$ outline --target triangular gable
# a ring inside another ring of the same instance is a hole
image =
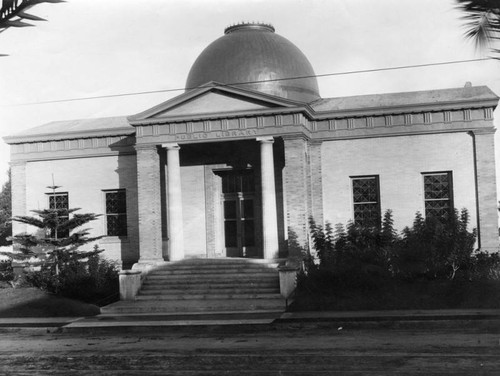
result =
[[[262,109],[271,107],[270,105],[266,104],[249,101],[241,98],[235,98],[222,93],[208,92],[193,99],[155,115],[154,118],[161,118],[167,116],[183,116],[190,115],[207,114],[223,112],[243,111]]]
[[[192,90],[143,112],[129,117],[128,119],[132,124],[157,119],[180,118],[194,116],[233,113],[264,110],[275,108],[297,107],[304,104],[254,91],[239,88],[224,86],[220,86],[216,83],[210,83],[202,87]]]

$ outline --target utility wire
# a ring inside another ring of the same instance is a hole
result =
[[[474,62],[492,60],[489,56],[488,58],[483,58],[464,60],[460,60],[432,63],[400,66],[349,71],[312,75],[301,76],[282,78],[250,81],[222,84],[219,86],[236,86],[256,83],[282,81],[296,80],[310,78],[316,78],[364,73],[368,73],[386,71],[437,66]],[[192,90],[200,87],[197,87],[191,87],[145,91],[95,96],[64,99],[34,102],[16,104],[19,105],[30,105],[56,103],[66,102],[81,101],[95,99],[99,99],[149,94],[170,92]]]

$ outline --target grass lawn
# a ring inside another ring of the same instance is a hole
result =
[[[60,297],[47,293],[36,288],[31,287],[29,288],[0,288],[0,318],[23,317],[70,317],[93,316],[99,314],[101,310],[97,306],[71,299]]]

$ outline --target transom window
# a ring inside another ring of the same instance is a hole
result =
[[[125,190],[121,189],[119,190],[105,191],[106,219],[106,235],[111,236],[127,236],[126,192]]]
[[[68,220],[68,214],[67,210],[69,209],[69,196],[67,192],[63,192],[59,193],[53,193],[47,194],[48,197],[49,209],[56,209],[60,210],[59,215],[58,222],[62,223]],[[69,230],[57,230],[57,238],[59,239],[64,238],[69,236]],[[50,236],[54,239],[56,237],[56,233],[53,229]]]
[[[380,226],[380,211],[379,176],[369,176],[351,177],[352,182],[353,196],[354,222],[359,225],[366,226]]]
[[[449,219],[453,209],[453,195],[452,172],[437,172],[435,173],[423,173],[424,187],[424,192],[425,214],[427,218],[436,218],[441,221],[445,221]]]
[[[234,171],[228,172],[221,172],[220,175],[222,178],[222,192],[225,193],[248,192],[254,192],[255,190],[254,176],[252,170],[244,170],[234,174]]]

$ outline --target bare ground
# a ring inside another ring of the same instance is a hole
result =
[[[45,331],[12,330],[0,332],[0,374],[11,375],[185,375],[429,375],[500,375],[500,321],[475,321],[471,322],[460,322],[447,328],[439,329],[440,324],[409,329],[391,328],[358,329],[346,327],[340,329],[332,324],[278,324],[263,326],[165,328],[160,331],[142,330],[94,334],[90,333],[49,333]]]

